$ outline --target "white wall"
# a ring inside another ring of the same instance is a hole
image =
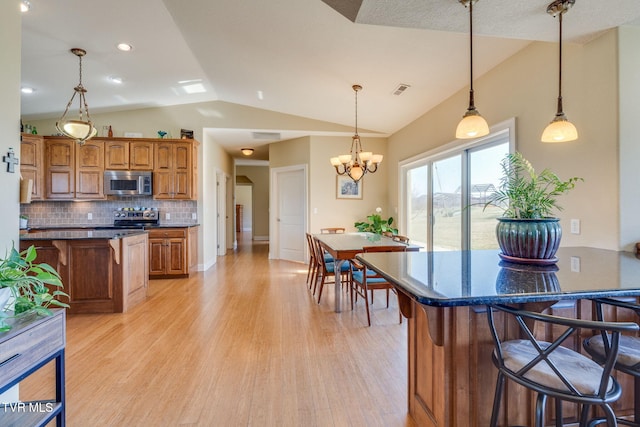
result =
[[[640,173],[639,169],[640,161],[640,145],[638,135],[638,100],[640,96],[640,79],[638,79],[638,70],[640,70],[640,52],[637,47],[640,42],[640,27],[621,27],[618,32],[619,67],[620,127],[619,142],[620,184],[619,194],[620,202],[620,248],[629,251],[634,251],[635,242],[640,241]]]
[[[1,1],[0,6],[0,57],[2,61],[0,68],[0,91],[2,102],[0,102],[0,157],[5,156],[12,147],[19,157],[20,139],[20,106],[21,18],[17,1]],[[0,212],[0,256],[4,257],[6,250],[11,248],[12,244],[18,246],[19,230],[19,167],[16,168],[16,173],[8,173],[6,163],[0,163],[0,198],[2,205]],[[18,401],[18,386],[0,396],[0,402]]]
[[[252,200],[252,185],[236,185],[236,205],[243,205],[243,211],[242,222],[240,225],[240,229],[243,231],[250,231],[252,228],[252,213],[253,209]]]

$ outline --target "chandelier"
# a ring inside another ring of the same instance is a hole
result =
[[[566,117],[563,111],[562,98],[562,22],[563,16],[575,2],[575,0],[556,0],[547,7],[547,12],[554,17],[558,16],[559,24],[559,67],[557,112],[554,118],[551,122],[544,130],[541,139],[542,142],[566,142],[578,139],[578,133],[576,128]]]
[[[470,82],[469,103],[468,108],[462,119],[459,123],[456,130],[456,138],[461,139],[469,139],[483,136],[489,134],[489,128],[487,122],[479,113],[474,104],[473,75],[473,3],[479,0],[459,0],[460,3],[469,8],[470,46]]]
[[[92,122],[89,114],[89,110],[86,102],[85,95],[87,91],[82,84],[82,57],[87,54],[85,50],[78,48],[74,48],[69,51],[79,58],[79,83],[74,89],[74,93],[69,101],[63,114],[60,119],[56,122],[56,127],[59,132],[68,137],[75,140],[81,145],[88,140],[96,135],[97,131]],[[79,120],[70,119],[66,117],[70,107],[72,104],[77,94],[79,101]]]
[[[362,90],[362,86],[353,84],[352,88],[355,93],[355,133],[352,139],[350,153],[331,158],[330,161],[335,168],[338,175],[348,175],[354,182],[358,182],[366,173],[375,173],[379,164],[383,159],[383,155],[370,152],[366,152],[362,151],[362,146],[358,132],[358,128],[357,121],[358,117],[357,110],[357,99],[358,91]]]

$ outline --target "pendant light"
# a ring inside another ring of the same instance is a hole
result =
[[[544,130],[541,139],[542,142],[548,142],[552,143],[559,142],[566,142],[578,139],[578,133],[576,128],[566,117],[563,111],[562,98],[562,24],[563,16],[574,4],[576,0],[556,0],[549,5],[546,11],[554,17],[558,16],[559,24],[559,68],[558,89],[557,112],[554,118],[551,122]]]
[[[335,168],[338,175],[348,175],[354,182],[358,182],[366,173],[375,173],[379,164],[383,159],[383,155],[362,151],[362,145],[358,133],[357,116],[357,97],[358,91],[362,90],[362,86],[353,84],[352,88],[355,93],[355,133],[352,139],[350,154],[346,154],[331,158],[330,161]]]
[[[469,105],[467,110],[462,119],[459,123],[456,130],[456,138],[461,139],[469,139],[483,136],[489,134],[489,128],[487,123],[475,107],[474,102],[473,77],[473,21],[472,17],[473,9],[473,4],[479,0],[459,0],[460,3],[469,8],[470,46],[470,82]]]
[[[88,140],[96,135],[97,131],[92,122],[89,114],[89,110],[86,102],[85,95],[87,91],[82,84],[82,57],[87,54],[85,50],[78,48],[74,48],[69,51],[79,58],[79,84],[74,88],[74,92],[70,99],[62,116],[56,123],[57,130],[66,136],[77,141],[81,145]],[[66,117],[69,109],[73,102],[77,94],[79,101],[79,120],[70,119]]]

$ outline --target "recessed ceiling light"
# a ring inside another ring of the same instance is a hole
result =
[[[128,52],[132,50],[133,48],[133,46],[129,44],[125,43],[119,43],[117,46],[117,48],[121,51]]]
[[[31,94],[35,92],[35,89],[30,87],[22,87],[21,90],[21,92],[27,94]]]
[[[31,3],[27,0],[23,0],[20,4],[20,9],[22,13],[27,12],[29,11],[31,7]]]
[[[121,77],[113,76],[109,76],[108,78],[110,82],[114,83],[115,84],[122,84],[123,81]]]

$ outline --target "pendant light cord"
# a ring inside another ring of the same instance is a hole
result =
[[[562,26],[564,10],[560,11],[558,18],[559,20],[559,68],[558,75],[559,73],[558,83],[559,81],[558,88],[558,102],[557,115],[563,114],[562,97]]]
[[[469,31],[470,39],[470,87],[469,106],[469,110],[475,109],[474,101],[473,78],[473,21],[472,17],[473,9],[473,4],[474,0],[469,0],[469,23],[470,33]]]

